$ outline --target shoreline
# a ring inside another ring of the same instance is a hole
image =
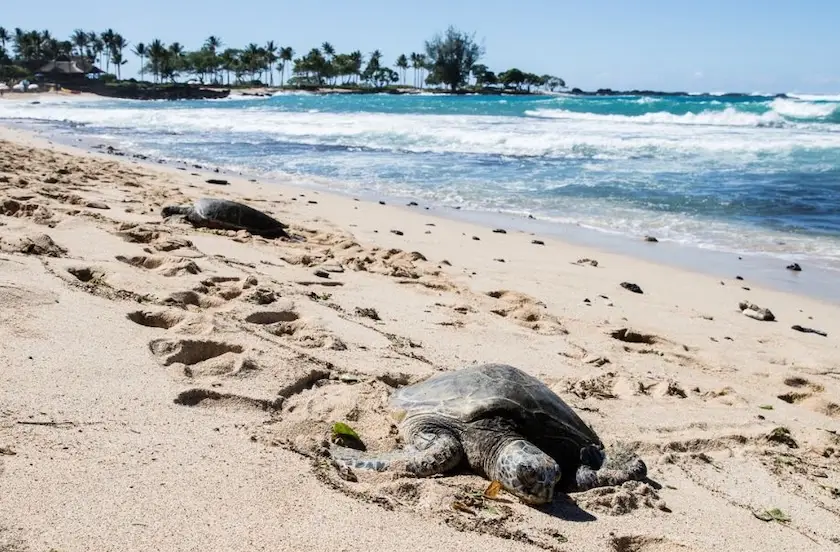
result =
[[[593,248],[599,253],[614,254],[734,282],[737,275],[743,278],[742,286],[757,286],[810,298],[824,300],[840,305],[840,290],[834,283],[840,274],[838,269],[810,264],[794,255],[787,257],[780,254],[745,251],[733,252],[664,240],[657,243],[646,242],[644,237],[610,233],[594,228],[512,214],[464,210],[442,205],[420,203],[414,207],[407,207],[411,203],[417,203],[416,198],[377,194],[367,191],[359,193],[331,186],[315,177],[301,177],[293,178],[269,177],[219,168],[217,173],[205,168],[198,172],[260,181],[280,186],[296,186],[306,190],[334,194],[347,199],[359,198],[368,203],[383,201],[400,209],[411,211],[423,210],[427,215],[474,224],[486,230],[502,227],[531,235],[535,238],[551,238],[569,246]],[[33,129],[21,128],[22,131],[32,133],[42,139],[55,141],[83,153],[98,153],[96,141],[85,138],[84,146]],[[168,158],[166,166],[196,171],[191,162]],[[794,262],[800,263],[803,269],[800,273],[787,270],[785,266]],[[163,166],[152,160],[139,160],[151,169]],[[131,151],[123,151],[127,158],[135,160]]]
[[[819,300],[730,281],[570,243],[509,229],[506,233],[401,205],[363,201],[298,186],[147,163],[50,141],[34,133],[0,126],[0,337],[4,367],[0,398],[0,490],[15,500],[0,501],[0,546],[25,550],[231,550],[243,545],[256,550],[405,550],[405,542],[422,542],[428,551],[459,550],[613,552],[626,549],[676,551],[771,549],[821,550],[837,542],[840,441],[840,374],[837,370],[840,307]],[[540,378],[595,429],[607,446],[624,445],[645,459],[649,481],[568,494],[546,508],[531,508],[500,492],[500,501],[481,499],[489,481],[469,472],[419,480],[394,473],[338,472],[316,454],[335,420],[348,422],[373,452],[398,446],[385,400],[394,389],[445,371],[485,362],[511,363]],[[235,199],[271,213],[303,241],[267,240],[241,232],[200,229],[161,217],[162,206],[209,196]],[[773,311],[776,321],[760,321],[740,311],[738,303],[746,300]],[[792,323],[820,329],[827,337],[792,330]],[[640,285],[641,295],[621,284]]]

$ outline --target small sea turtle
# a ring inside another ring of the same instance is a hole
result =
[[[422,478],[446,472],[464,464],[489,479],[498,481],[507,490],[527,503],[542,504],[552,501],[555,487],[565,492],[586,490],[594,487],[616,485],[631,480],[643,480],[648,473],[644,462],[632,453],[624,452],[608,458],[600,438],[563,400],[539,380],[512,366],[500,364],[485,364],[434,376],[420,383],[399,389],[391,396],[390,405],[400,420],[400,432],[406,445],[403,450],[380,453],[365,452],[331,444],[330,454],[337,464],[352,468],[382,471],[392,468],[402,469]]]
[[[220,229],[239,230],[246,229],[249,233],[267,238],[290,237],[285,230],[288,226],[268,215],[247,205],[235,201],[212,198],[202,198],[197,200],[191,205],[169,205],[164,207],[161,212],[163,217],[169,217],[175,215],[181,215],[194,226]]]

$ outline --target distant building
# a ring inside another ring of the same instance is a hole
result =
[[[86,59],[77,57],[72,59],[67,56],[60,56],[54,60],[47,63],[36,72],[42,79],[61,85],[81,84],[87,81],[89,75],[98,75],[104,72]]]

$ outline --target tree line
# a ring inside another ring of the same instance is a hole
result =
[[[551,91],[566,87],[563,79],[550,75],[538,75],[513,68],[497,74],[479,62],[485,49],[470,35],[452,27],[425,42],[423,51],[399,55],[392,65],[387,65],[378,49],[366,56],[359,50],[340,54],[329,41],[298,56],[293,48],[269,41],[262,46],[252,42],[243,48],[226,47],[219,36],[209,36],[197,50],[188,50],[179,42],[165,43],[159,39],[131,44],[112,28],[100,33],[76,29],[67,40],[58,39],[48,31],[14,29],[12,33],[0,26],[0,79],[31,77],[44,64],[63,56],[97,65],[109,75],[106,79],[120,79],[129,54],[137,57],[140,63],[139,78],[144,82],[148,74],[152,83],[176,82],[180,79],[193,79],[205,85],[275,85],[275,72],[280,86],[301,86],[382,87],[400,84],[408,87],[409,73],[413,88],[445,87],[454,92],[466,88],[500,87],[518,90],[547,89]]]

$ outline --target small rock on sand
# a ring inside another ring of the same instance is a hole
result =
[[[533,240],[532,241],[531,243],[535,245],[545,245],[545,243],[541,240],[535,240],[537,239]]]
[[[785,268],[787,269],[796,272],[798,272],[802,270],[801,266],[797,263],[792,263]]]
[[[644,239],[646,242],[657,243],[658,241],[659,240],[655,237],[650,235],[646,235]]]
[[[229,185],[229,181],[222,179],[209,179],[205,181],[209,184],[220,185]]]
[[[760,321],[775,321],[775,316],[769,309],[760,307],[747,301],[743,301],[739,303],[739,308],[744,315]]]
[[[504,234],[506,234],[507,233],[505,229],[498,228],[493,230],[493,233]]]
[[[637,284],[629,282],[623,282],[619,285],[623,288],[634,293],[643,294],[643,290]]]

